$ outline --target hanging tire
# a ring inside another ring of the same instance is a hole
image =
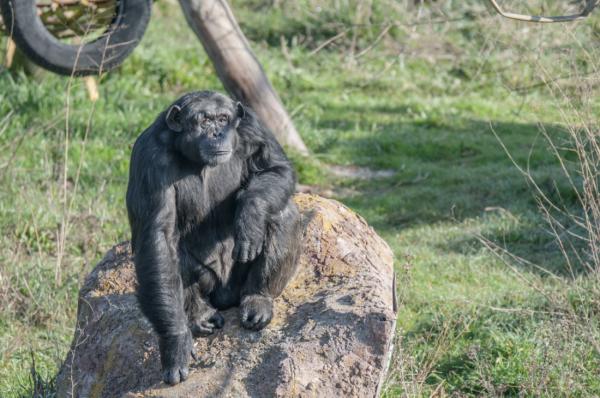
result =
[[[19,49],[36,64],[57,74],[81,76],[97,74],[113,69],[121,64],[137,45],[141,39],[149,22],[151,10],[152,0],[117,0],[114,17],[103,33],[92,41],[81,44],[71,44],[62,42],[46,29],[37,13],[36,0],[0,0],[0,9],[8,35],[13,39]]]

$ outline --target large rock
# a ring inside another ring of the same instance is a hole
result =
[[[136,282],[129,244],[123,243],[113,248],[89,275],[80,291],[77,324],[71,349],[59,373],[57,384],[59,397],[214,397],[218,396],[245,397],[295,396],[312,397],[349,396],[372,397],[377,395],[383,381],[390,353],[396,318],[393,276],[392,253],[387,245],[364,220],[340,203],[315,196],[300,194],[294,199],[305,216],[313,211],[313,217],[305,233],[305,243],[299,273],[275,303],[276,316],[267,328],[259,332],[248,331],[240,327],[237,308],[225,312],[226,326],[215,335],[195,340],[201,359],[192,365],[189,380],[173,387],[161,383],[160,366],[156,335],[138,309],[134,293]]]

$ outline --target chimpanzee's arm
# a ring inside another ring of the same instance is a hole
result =
[[[151,156],[161,151],[154,151],[150,143],[141,141],[134,146],[127,197],[127,204],[132,232],[132,243],[138,283],[137,291],[139,304],[144,315],[148,318],[159,337],[159,342],[163,372],[163,379],[171,385],[187,378],[190,354],[193,354],[193,342],[184,308],[184,298],[182,282],[177,255],[176,216],[175,190],[169,183],[170,170],[167,159],[160,155]],[[144,150],[137,150],[136,146]]]
[[[238,195],[236,210],[236,246],[234,250],[234,258],[242,262],[251,261],[261,252],[265,234],[265,228],[268,217],[277,213],[284,209],[295,189],[295,175],[291,164],[284,154],[282,149],[273,138],[269,138],[271,141],[255,155],[259,157],[250,161],[259,169],[251,173],[245,187]]]
[[[184,311],[182,283],[177,257],[177,251],[174,240],[174,232],[176,211],[174,189],[170,188],[165,192],[152,193],[148,198],[139,198],[144,204],[145,209],[143,218],[139,220],[140,225],[136,226],[136,235],[134,245],[136,270],[139,284],[138,295],[141,309],[152,324],[159,336],[179,334],[187,331],[187,323]]]
[[[172,184],[174,170],[171,159],[158,138],[156,127],[152,126],[138,138],[133,148],[130,166],[130,172],[126,200],[132,235],[132,244],[138,282],[138,298],[142,312],[149,319],[159,336],[185,332],[187,323],[184,311],[182,285],[177,258],[175,243],[176,205],[175,200],[175,190]]]

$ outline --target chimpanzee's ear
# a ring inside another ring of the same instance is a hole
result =
[[[240,102],[237,102],[236,105],[237,115],[239,119],[242,119],[245,115],[245,110],[243,106]]]
[[[173,105],[168,109],[165,118],[168,128],[176,132],[182,132],[182,126],[180,118],[180,114],[181,108],[177,105]]]

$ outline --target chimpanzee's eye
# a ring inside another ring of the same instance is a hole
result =
[[[210,119],[208,117],[204,116],[200,118],[200,125],[203,127],[207,127],[210,123]]]
[[[229,117],[225,114],[220,114],[217,119],[219,124],[223,125],[228,123],[229,119]]]

